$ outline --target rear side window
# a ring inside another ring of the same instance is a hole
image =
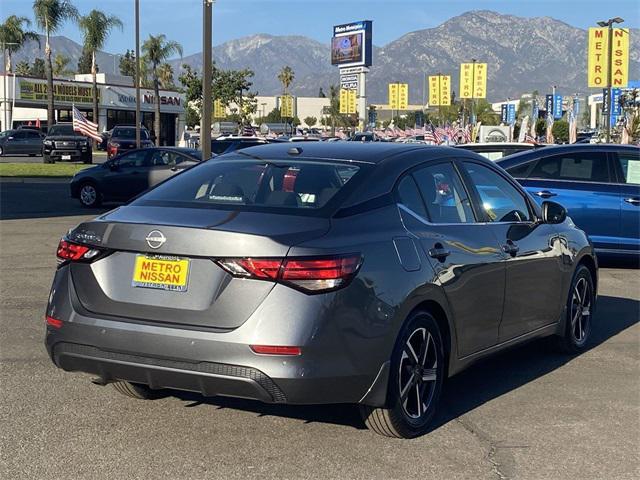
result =
[[[117,161],[118,166],[121,168],[126,168],[141,167],[146,166],[145,160],[147,156],[147,152],[140,150],[138,151],[132,152],[124,155],[119,159]]]
[[[168,206],[187,206],[237,209],[297,213],[322,209],[333,198],[347,186],[352,186],[354,177],[358,175],[360,167],[349,164],[306,162],[247,160],[236,159],[225,161],[207,162],[158,187],[140,198],[139,202],[150,204]]]
[[[640,185],[640,149],[637,154],[627,153],[618,153],[618,158],[622,171],[622,181],[623,183]]]
[[[512,177],[520,179],[525,179],[529,177],[532,171],[537,164],[537,160],[532,160],[525,163],[512,167],[508,168],[507,171]]]
[[[586,152],[571,153],[556,155],[540,159],[534,167],[528,178],[581,181],[598,182],[609,182],[610,180],[606,153]]]
[[[214,154],[219,155],[223,153],[229,148],[230,144],[230,142],[224,141],[213,141],[211,145],[211,152]]]
[[[425,218],[428,218],[423,201],[421,197],[415,182],[411,176],[405,176],[398,185],[397,190],[400,203],[415,213]]]
[[[426,205],[430,221],[434,223],[472,223],[476,221],[471,207],[471,203],[460,179],[451,163],[443,163],[419,169],[413,175]]]

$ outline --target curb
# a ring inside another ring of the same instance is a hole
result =
[[[72,177],[0,177],[0,183],[22,183],[35,184],[58,183],[69,183]]]

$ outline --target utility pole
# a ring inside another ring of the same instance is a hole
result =
[[[140,84],[140,39],[139,16],[139,0],[135,0],[135,40],[136,50],[135,57],[136,61],[135,68],[135,78],[136,100],[135,122],[136,128],[135,127],[136,137],[136,148],[141,148],[141,107]],[[157,102],[160,99],[156,99]]]
[[[477,60],[476,59],[472,59],[472,89],[471,102],[470,119],[470,123],[475,126],[475,69]]]
[[[209,159],[211,155],[211,127],[213,100],[212,95],[212,13],[214,0],[203,0],[203,76],[202,80],[203,90],[202,115],[201,119],[200,142],[203,160]]]

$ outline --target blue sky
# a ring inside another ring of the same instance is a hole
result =
[[[473,9],[486,9],[525,17],[550,16],[581,28],[595,25],[596,21],[616,16],[624,17],[626,26],[640,28],[640,11],[637,0],[493,0],[489,1],[447,0],[342,0],[216,0],[214,8],[214,44],[256,33],[283,34],[301,34],[328,43],[332,25],[365,19],[374,20],[374,44],[381,46],[411,31],[437,26],[451,17]],[[141,0],[141,36],[162,33],[183,44],[185,56],[201,51],[201,18],[202,0]],[[123,53],[128,48],[133,48],[134,36],[133,13],[134,0],[73,0],[83,15],[94,8],[119,16],[125,25],[122,33],[118,32],[109,38],[105,50],[112,53]],[[0,21],[12,14],[32,18],[31,0],[0,0]],[[69,23],[59,33],[81,43],[81,37],[76,27]]]

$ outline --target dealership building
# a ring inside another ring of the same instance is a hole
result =
[[[2,95],[2,105],[0,109],[0,130],[38,124],[44,129],[47,125],[47,85],[44,79],[1,74],[0,79],[0,95]],[[136,92],[131,77],[98,73],[97,78],[98,100],[98,131],[103,132],[111,129],[116,125],[135,125]],[[161,117],[160,132],[153,132],[154,122],[155,96],[153,90],[144,88],[140,89],[142,123],[152,134],[159,134],[161,145],[177,145],[185,124],[185,94],[169,90],[160,90],[159,98]],[[56,122],[71,122],[73,105],[93,121],[93,87],[90,74],[76,75],[74,80],[54,79],[54,101]]]

